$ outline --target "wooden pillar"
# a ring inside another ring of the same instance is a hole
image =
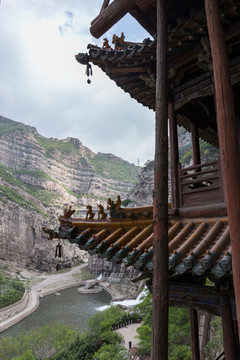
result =
[[[197,310],[193,309],[195,308],[190,307],[190,324],[191,336],[192,354],[192,360],[200,360],[199,342],[199,338],[198,319],[198,315]]]
[[[179,156],[178,139],[177,124],[174,107],[174,104],[171,100],[168,105],[169,131],[170,129],[170,143],[171,165],[171,190],[172,204],[172,208],[177,209],[179,206],[179,183],[178,172]]]
[[[235,354],[235,343],[234,338],[235,338],[233,321],[232,316],[231,308],[229,304],[225,302],[223,298],[224,303],[221,306],[222,323],[223,335],[225,358],[228,360],[237,360],[238,358],[237,354]]]
[[[166,7],[166,0],[157,0],[157,49],[156,54],[157,58],[156,73],[156,100],[155,157],[155,168],[154,197],[154,219],[153,223],[154,227],[154,258],[153,281],[153,301],[152,306],[153,310],[152,323],[152,360],[168,360],[168,303],[169,299],[168,288],[168,92],[167,69],[167,30]]]
[[[234,85],[233,88],[234,104],[235,108],[236,120],[237,123],[238,139],[240,145],[240,84],[238,83]]]
[[[205,0],[205,5],[208,28],[210,42],[213,62],[216,102],[217,120],[221,159],[224,181],[226,188],[226,199],[230,229],[230,233],[232,253],[232,263],[237,313],[238,329],[240,331],[240,246],[239,235],[240,213],[240,190],[239,181],[240,177],[239,144],[237,134],[237,128],[234,108],[233,95],[229,72],[227,48],[225,42],[217,0]]]
[[[200,149],[199,142],[199,137],[198,128],[196,124],[191,122],[191,133],[192,139],[193,157],[193,165],[197,165],[201,163]]]
[[[199,324],[198,328],[199,332],[199,346],[200,360],[204,360],[205,358],[205,348],[209,339],[210,321],[210,315],[208,312],[204,311],[200,311],[198,312],[199,318]]]

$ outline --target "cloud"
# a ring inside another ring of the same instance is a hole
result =
[[[102,152],[113,153],[135,164],[139,158],[141,164],[153,158],[154,144],[154,113],[143,107],[125,93],[98,68],[93,66],[93,75],[91,85],[87,84],[87,78],[85,74],[85,67],[77,63],[74,55],[80,52],[87,52],[88,43],[102,45],[102,39],[94,39],[89,32],[90,23],[99,12],[102,4],[102,0],[91,0],[91,7],[86,0],[43,0],[39,1],[31,0],[12,0],[2,2],[0,13],[0,49],[1,53],[0,74],[0,115],[36,127],[41,134],[48,137],[65,138],[69,136],[78,137],[83,143],[95,152]],[[148,35],[128,16],[122,20],[104,35],[111,40],[113,33],[120,34],[123,30],[128,41],[139,41]]]

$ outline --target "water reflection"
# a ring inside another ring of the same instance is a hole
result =
[[[88,318],[98,311],[102,307],[110,304],[111,297],[108,293],[104,291],[98,294],[79,294],[77,291],[77,287],[72,287],[74,288],[67,289],[60,292],[60,296],[50,295],[40,299],[40,304],[37,310],[32,314],[15,325],[0,334],[0,337],[7,336],[15,336],[20,332],[28,330],[36,329],[36,328],[53,322],[58,321],[66,325],[70,325],[78,331],[86,330]]]

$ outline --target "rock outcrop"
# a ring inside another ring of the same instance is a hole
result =
[[[87,205],[95,206],[99,203],[105,205],[108,198],[116,199],[119,194],[123,200],[136,182],[139,168],[111,154],[96,154],[82,144],[79,139],[69,138],[62,140],[51,138],[46,138],[40,135],[35,128],[5,118],[0,116],[0,241],[1,247],[0,258],[14,261],[42,270],[51,270],[56,266],[55,251],[56,242],[50,242],[42,232],[41,227],[46,226],[58,227],[57,217],[63,213],[64,206],[71,204],[76,210],[76,215],[80,216],[79,210]],[[61,266],[71,266],[76,263],[86,260],[86,253],[80,250],[76,246],[65,242]]]

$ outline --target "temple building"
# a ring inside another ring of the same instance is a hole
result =
[[[154,110],[156,115],[155,188],[153,202],[149,207],[127,208],[121,207],[121,199],[109,199],[108,206],[109,214],[103,208],[94,216],[90,211],[86,219],[79,219],[73,216],[71,209],[60,218],[59,236],[78,244],[80,248],[109,261],[133,266],[141,272],[153,294],[153,323],[152,360],[167,359],[167,305],[190,307],[192,345],[192,359],[200,359],[198,328],[198,310],[222,316],[225,360],[239,359],[240,299],[240,241],[239,237],[240,229],[240,153],[239,149],[240,129],[240,0],[119,0],[104,0],[100,13],[91,23],[90,31],[97,39],[129,12],[148,32],[150,37],[137,44],[124,39],[124,29],[111,40],[104,39],[102,47],[89,44],[87,52],[76,54],[76,60],[87,67],[88,74],[93,66],[97,66],[123,90],[142,105]],[[179,162],[178,126],[183,126],[192,135],[193,165],[183,168]],[[220,150],[217,160],[206,163],[202,162],[199,143],[200,138]],[[167,193],[168,159],[168,125],[169,129],[171,161],[171,203],[168,203]]]

